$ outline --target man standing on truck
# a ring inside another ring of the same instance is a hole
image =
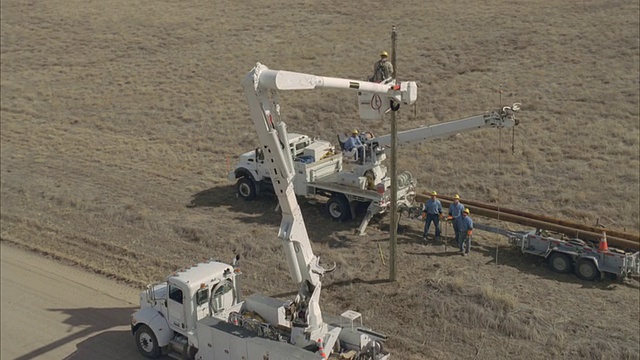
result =
[[[473,222],[469,215],[470,213],[469,209],[463,209],[462,216],[458,218],[459,239],[458,244],[460,251],[463,256],[467,256],[470,252],[471,238],[473,227]]]
[[[454,201],[450,204],[449,209],[447,221],[448,220],[452,221],[454,232],[454,239],[458,245],[459,237],[458,218],[462,216],[462,214],[465,209],[464,205],[460,201],[460,197],[457,193],[454,197]]]
[[[379,83],[393,76],[393,66],[388,59],[388,55],[387,51],[380,52],[380,60],[376,61],[374,65],[374,74],[370,77],[369,81]]]
[[[439,240],[440,234],[440,230],[439,221],[442,216],[443,212],[442,203],[436,198],[437,194],[437,191],[431,191],[431,198],[425,203],[422,216],[424,220],[426,218],[423,236],[423,240],[426,241],[429,230],[432,221],[435,226],[435,241]]]
[[[359,135],[359,131],[353,128],[351,137],[346,140],[344,144],[344,149],[349,152],[356,148],[357,154],[356,160],[360,163],[362,163],[364,159],[364,147],[361,141]]]

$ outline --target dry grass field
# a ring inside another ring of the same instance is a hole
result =
[[[266,197],[252,203],[238,201],[225,175],[236,156],[258,144],[239,83],[258,60],[271,68],[365,80],[379,51],[389,49],[391,24],[398,25],[398,75],[420,83],[418,107],[399,111],[400,130],[478,114],[500,106],[499,89],[503,89],[502,103],[524,103],[511,152],[511,132],[484,130],[401,149],[399,166],[418,177],[419,187],[590,224],[598,222],[637,233],[640,226],[639,3],[633,0],[533,1],[504,0],[460,1],[244,1],[2,0],[1,5],[1,239],[138,286],[159,279],[171,271],[209,257],[231,260],[234,253],[242,254],[245,293],[261,292],[286,299],[295,293],[276,233],[281,217],[274,211],[275,199]],[[316,255],[340,266],[323,281],[322,305],[327,312],[338,313],[348,308],[360,311],[369,325],[390,335],[394,359],[636,359],[640,358],[640,298],[637,281],[585,283],[570,275],[552,274],[538,258],[528,258],[509,248],[503,240],[477,232],[471,257],[453,256],[441,246],[419,244],[420,223],[404,223],[399,241],[399,281],[387,283],[388,268],[380,262],[379,245],[386,253],[385,219],[372,226],[367,237],[353,236],[354,223],[332,223],[325,218],[321,204],[301,203]],[[354,93],[327,91],[283,93],[281,106],[290,130],[330,139],[353,127],[384,134],[391,128],[387,122],[363,123],[357,118]],[[499,249],[498,266],[494,262],[496,245]]]

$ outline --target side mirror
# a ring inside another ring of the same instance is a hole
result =
[[[241,255],[237,254],[232,262],[232,266],[234,266],[234,267],[238,265],[240,260],[240,256]]]

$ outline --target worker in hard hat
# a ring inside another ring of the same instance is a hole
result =
[[[344,146],[344,150],[350,152],[356,149],[355,153],[356,159],[359,163],[362,163],[364,159],[364,147],[361,140],[360,141],[359,132],[357,129],[353,129],[350,137],[345,141]]]
[[[429,231],[431,223],[433,222],[435,226],[435,241],[439,240],[440,234],[440,226],[439,221],[442,216],[443,218],[443,210],[441,202],[437,198],[437,192],[432,190],[431,194],[431,198],[425,203],[423,210],[423,219],[425,219],[425,223],[423,235],[423,240],[426,241]]]
[[[467,207],[462,211],[462,216],[458,218],[459,237],[458,244],[460,252],[463,256],[467,256],[469,254],[471,245],[471,239],[473,227],[473,222],[470,216],[469,217],[470,211]]]
[[[376,61],[373,68],[374,72],[372,76],[368,79],[372,82],[380,83],[392,77],[393,75],[393,66],[388,59],[389,55],[386,50],[380,53],[380,60]]]
[[[452,221],[454,232],[454,238],[457,244],[459,239],[458,218],[462,216],[462,214],[465,209],[464,205],[460,201],[460,196],[457,194],[454,195],[454,201],[450,204],[448,214],[447,220]]]

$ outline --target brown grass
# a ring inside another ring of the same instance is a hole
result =
[[[160,279],[175,269],[212,257],[228,261],[238,252],[242,255],[245,290],[287,298],[295,292],[276,234],[280,218],[270,197],[253,203],[238,202],[225,175],[237,155],[258,145],[239,83],[257,60],[272,68],[364,80],[380,50],[389,48],[391,23],[399,26],[398,70],[401,78],[420,82],[420,100],[415,109],[402,109],[399,118],[400,130],[465,117],[500,106],[498,90],[503,89],[501,104],[523,101],[522,124],[516,131],[513,154],[510,132],[483,130],[400,149],[400,169],[410,169],[423,188],[591,224],[597,222],[638,233],[640,225],[639,5],[631,0],[546,1],[521,3],[501,0],[382,3],[289,1],[156,2],[47,0],[1,2],[0,92],[1,240],[13,242],[136,285]],[[386,233],[373,225],[367,237],[353,236],[354,223],[328,223],[319,205],[301,203],[316,255],[340,266],[324,280],[323,308],[336,315],[349,308],[362,312],[367,324],[392,336],[388,344],[396,359],[481,359],[546,358],[639,359],[639,298],[637,281],[589,283],[550,273],[539,260],[508,249],[503,240],[477,233],[470,258],[451,256],[440,246],[418,245],[419,223],[404,224],[399,246],[400,256],[398,282],[384,283],[388,270],[380,261],[378,243],[386,253]],[[389,122],[364,123],[358,119],[352,94],[335,91],[286,93],[281,96],[283,114],[290,130],[330,139],[352,126],[387,134]],[[496,244],[500,245],[499,266],[493,260]]]

